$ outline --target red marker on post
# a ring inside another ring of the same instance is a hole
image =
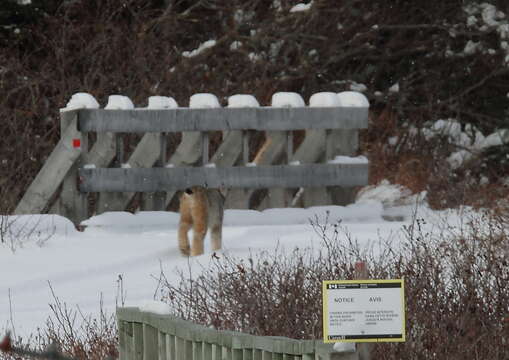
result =
[[[72,144],[73,148],[80,148],[81,146],[81,139],[77,138],[76,138],[72,140]]]

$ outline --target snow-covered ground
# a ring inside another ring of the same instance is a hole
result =
[[[21,236],[14,252],[9,248],[10,239],[0,247],[0,332],[10,328],[13,322],[17,335],[25,336],[42,327],[51,312],[48,304],[54,303],[50,285],[59,299],[69,307],[78,306],[83,314],[98,314],[101,295],[106,310],[112,314],[119,299],[118,291],[119,277],[122,278],[127,304],[137,304],[153,298],[161,268],[170,281],[178,281],[174,269],[200,271],[212,258],[207,234],[205,255],[190,259],[180,256],[177,246],[178,214],[167,212],[142,212],[135,214],[118,212],[104,214],[90,218],[83,223],[86,227],[85,232],[78,232],[67,219],[55,215],[25,216],[20,218],[8,217],[10,221],[15,220],[10,229],[29,229],[29,233]],[[318,248],[321,244],[320,239],[309,223],[309,219],[317,219],[323,223],[328,216],[329,222],[341,221],[356,241],[362,246],[381,239],[390,239],[394,242],[402,241],[401,230],[403,225],[409,223],[415,206],[409,205],[416,200],[402,188],[382,182],[381,186],[365,189],[356,203],[345,207],[338,206],[318,207],[306,209],[270,209],[262,212],[247,210],[226,210],[223,240],[223,251],[238,257],[245,257],[262,250],[270,251],[277,246],[285,252],[296,248]],[[421,205],[421,214],[431,226],[442,214],[429,211],[426,206]],[[32,221],[31,225],[22,226],[26,220]],[[386,216],[399,221],[386,221]]]

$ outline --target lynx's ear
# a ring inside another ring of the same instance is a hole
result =
[[[185,191],[186,194],[191,195],[193,194],[193,192],[192,188],[186,188]]]

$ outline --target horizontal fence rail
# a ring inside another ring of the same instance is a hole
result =
[[[354,352],[336,352],[331,344],[325,344],[320,340],[297,340],[284,337],[268,336],[255,336],[233,331],[217,330],[180,319],[170,315],[160,315],[141,311],[135,307],[117,308],[117,318],[119,329],[119,346],[120,360],[270,360],[358,360],[358,354]]]
[[[80,169],[80,177],[82,181],[79,188],[85,192],[134,192],[147,192],[177,190],[197,186],[209,188],[287,188],[333,186],[355,186],[367,184],[368,178],[368,169],[365,163],[357,164],[322,164],[292,165],[219,167],[138,168],[134,169],[114,168],[90,169]]]
[[[144,109],[125,110],[79,109],[61,112],[61,139],[16,208],[15,214],[54,213],[68,217],[77,225],[89,216],[107,211],[143,210],[175,210],[179,191],[194,186],[223,189],[226,197],[225,206],[229,208],[262,210],[267,208],[304,207],[335,204],[344,205],[353,202],[355,187],[368,184],[368,163],[366,159],[346,159],[337,161],[336,156],[351,157],[356,155],[359,147],[359,130],[368,127],[368,107],[306,107],[294,108],[260,107],[256,108],[206,108]],[[264,132],[263,137],[254,132]]]
[[[264,131],[275,131],[317,129],[351,129],[368,128],[368,108],[353,107],[317,108],[285,108],[263,107],[261,108],[223,108],[205,109],[183,108],[159,110],[120,110],[86,109],[76,110],[78,114],[78,129],[82,132],[126,132],[126,133],[201,131],[259,130]]]

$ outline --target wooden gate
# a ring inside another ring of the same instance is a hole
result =
[[[358,151],[358,131],[368,126],[368,107],[312,107],[290,108],[260,107],[256,108],[216,108],[208,109],[180,108],[159,110],[145,109],[124,110],[82,109],[61,112],[61,139],[18,205],[14,213],[56,213],[67,217],[77,224],[91,215],[104,212],[126,210],[136,193],[144,193],[139,207],[143,210],[165,210],[174,199],[177,191],[195,185],[229,190],[226,203],[228,208],[249,208],[255,189],[268,189],[259,196],[258,208],[336,204],[345,204],[351,201],[351,187],[366,185],[368,180],[368,161],[361,157],[351,157]],[[254,132],[264,132],[266,140],[253,162],[250,158],[250,139]],[[125,151],[124,141],[126,134],[139,134],[141,138],[131,153]],[[168,133],[181,133],[181,141],[172,153],[168,154]],[[213,132],[222,132],[222,137],[214,153],[210,153],[209,134]],[[295,147],[294,135],[298,131],[302,141]],[[98,194],[91,203],[89,198],[90,193]]]

